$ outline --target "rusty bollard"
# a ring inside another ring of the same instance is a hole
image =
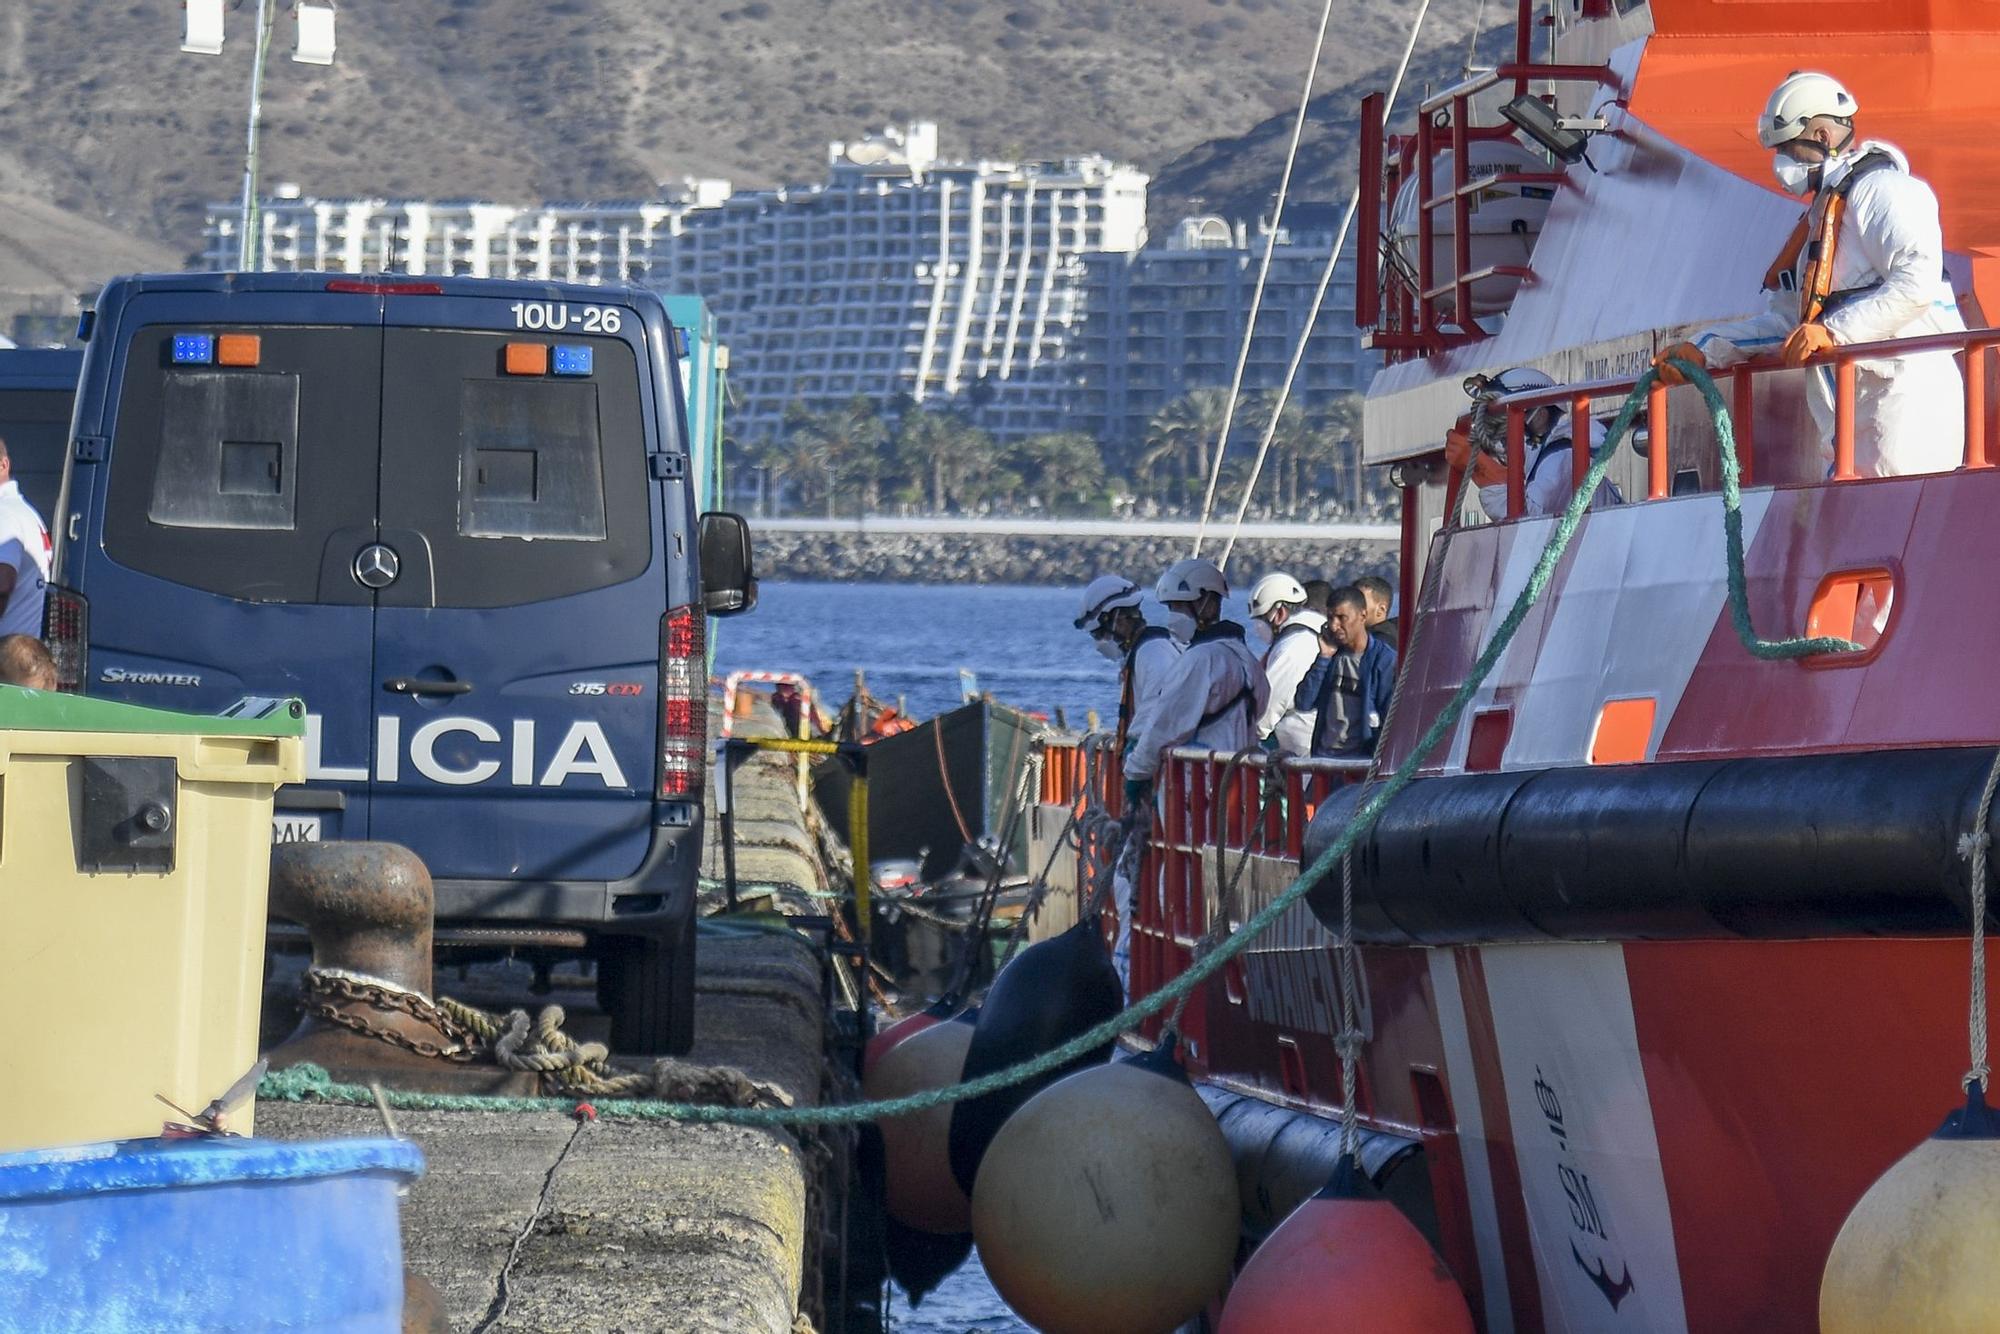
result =
[[[471,1060],[476,1043],[432,1003],[433,887],[426,867],[412,851],[392,843],[342,841],[281,844],[272,850],[270,911],[305,927],[311,942],[313,964],[302,982],[304,1016],[295,1032],[267,1055],[274,1070],[307,1061],[325,1067],[336,1080],[415,1090],[533,1094],[536,1076]]]

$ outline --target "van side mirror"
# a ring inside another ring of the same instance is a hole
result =
[[[731,512],[710,512],[700,515],[698,531],[698,552],[703,608],[710,615],[725,616],[750,611],[757,602],[757,581],[754,573],[750,533],[744,517]]]

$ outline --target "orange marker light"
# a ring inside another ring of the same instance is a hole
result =
[[[549,347],[543,344],[511,342],[505,345],[504,370],[509,375],[544,375],[548,373],[549,357]]]
[[[221,366],[254,367],[260,363],[261,353],[261,338],[258,334],[239,334],[220,335],[216,342],[216,363]]]

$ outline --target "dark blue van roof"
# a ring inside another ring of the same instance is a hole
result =
[[[415,288],[445,296],[516,297],[525,300],[563,299],[600,302],[638,296],[651,303],[660,301],[653,289],[618,283],[597,284],[538,282],[450,275],[313,272],[204,272],[130,275],[112,280],[106,289],[227,293],[237,291],[321,293],[329,290],[329,284],[351,284],[357,289],[380,289],[389,295]]]

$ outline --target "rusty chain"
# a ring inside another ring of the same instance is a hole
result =
[[[383,981],[339,970],[308,968],[300,978],[304,1012],[326,1022],[429,1058],[465,1063],[475,1060],[479,1053],[479,1040],[465,1027],[421,994]],[[440,1035],[439,1043],[410,1035],[400,1028],[355,1011],[353,1005],[391,1015],[401,1015]]]

